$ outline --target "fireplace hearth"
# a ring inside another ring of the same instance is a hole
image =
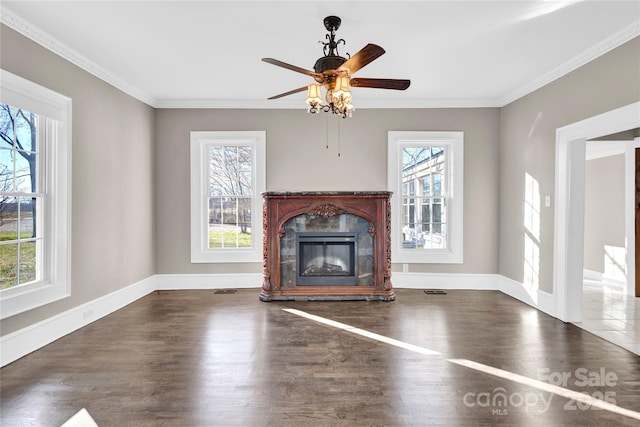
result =
[[[334,300],[338,299],[357,300],[391,300],[395,298],[390,279],[390,192],[269,192],[264,194],[263,219],[264,236],[263,247],[264,262],[263,271],[264,279],[260,297],[262,301],[281,300]]]

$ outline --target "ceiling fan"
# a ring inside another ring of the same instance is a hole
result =
[[[338,54],[338,44],[347,44],[343,39],[335,40],[335,31],[340,27],[341,19],[336,16],[329,16],[324,19],[324,27],[330,32],[326,36],[327,42],[322,42],[324,55],[316,61],[313,71],[299,67],[271,58],[262,58],[262,61],[313,77],[316,83],[273,96],[267,99],[272,100],[307,90],[307,97],[308,111],[312,113],[329,112],[340,115],[344,118],[351,115],[353,106],[349,87],[386,89],[403,90],[408,89],[411,80],[401,79],[359,78],[351,76],[386,52],[383,48],[374,44],[368,44],[354,55],[346,58]],[[327,104],[322,104],[323,100],[320,94],[320,86],[324,86],[327,92],[326,97]]]

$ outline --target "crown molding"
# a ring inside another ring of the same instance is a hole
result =
[[[522,87],[514,91],[499,101],[497,106],[502,107],[525,96],[542,87],[564,76],[632,39],[640,35],[640,20],[631,24],[599,43],[593,46],[555,69]]]
[[[191,99],[174,100],[168,99],[158,101],[155,107],[165,109],[188,109],[192,108],[199,109],[291,109],[306,110],[304,99],[288,100],[266,100],[261,99],[239,100],[227,99],[223,100],[211,99],[207,100]],[[354,111],[365,109],[415,109],[438,108],[494,108],[500,106],[498,101],[489,99],[485,100],[464,99],[454,100],[358,100]]]
[[[84,70],[108,83],[127,94],[155,108],[178,108],[182,109],[193,108],[224,109],[305,109],[305,105],[298,101],[286,100],[269,101],[265,100],[205,99],[157,99],[114,75],[43,31],[37,28],[11,11],[0,3],[0,22]],[[640,20],[628,26],[560,66],[500,99],[478,99],[438,100],[431,99],[413,100],[362,100],[358,102],[357,109],[388,109],[405,108],[409,109],[426,108],[489,108],[502,107],[558,79],[628,41],[640,35]]]
[[[151,96],[114,75],[45,32],[37,28],[14,13],[5,6],[0,4],[0,22],[40,45],[70,62],[127,94],[153,107],[157,106],[157,100]]]

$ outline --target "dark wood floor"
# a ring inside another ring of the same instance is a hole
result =
[[[548,383],[547,374],[571,373],[565,388],[614,401],[621,407],[640,413],[640,357],[569,324],[565,324],[500,293],[491,291],[448,291],[446,295],[428,295],[419,290],[398,290],[395,302],[259,302],[257,289],[223,295],[208,291],[168,291],[154,293],[1,369],[1,426],[58,426],[82,408],[86,408],[100,426],[455,426],[492,425],[529,426],[585,426],[640,425],[636,419],[604,409],[589,409],[590,405],[455,363],[459,358]],[[437,352],[431,355],[405,349],[310,320],[281,309],[294,308]],[[594,379],[604,371],[616,374],[600,385],[585,385],[579,380],[585,376]],[[499,393],[506,395],[506,404],[500,407]]]

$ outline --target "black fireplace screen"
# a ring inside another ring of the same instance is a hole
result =
[[[301,232],[296,234],[297,260],[296,272],[298,285],[357,285],[358,276],[356,256],[357,252],[357,234],[348,232],[312,233]]]

